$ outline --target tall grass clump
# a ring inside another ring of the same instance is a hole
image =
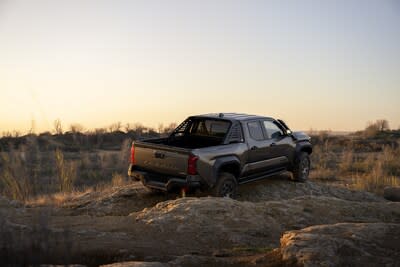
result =
[[[11,144],[8,152],[0,152],[0,193],[14,200],[24,201],[37,192],[37,178],[41,170],[41,160],[39,148],[36,137],[34,136],[28,136],[25,144],[21,145],[16,150]]]
[[[76,165],[72,162],[68,162],[64,159],[64,155],[61,150],[57,149],[56,148],[55,154],[56,168],[56,172],[58,181],[59,189],[60,192],[70,192],[72,191],[74,186],[74,182],[76,179],[76,173],[77,169]]]
[[[29,180],[29,178],[24,171],[23,164],[20,158],[13,155],[10,159],[10,155],[2,155],[1,160],[1,164],[3,167],[0,176],[0,181],[2,188],[3,193],[10,198],[15,200],[24,201],[30,197],[33,191],[32,184]]]
[[[118,186],[123,186],[127,184],[128,184],[128,182],[126,178],[124,177],[126,176],[124,176],[119,173],[113,173],[111,181],[111,186],[115,187]]]

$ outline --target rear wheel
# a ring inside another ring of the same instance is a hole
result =
[[[237,182],[235,176],[230,173],[222,172],[221,172],[215,185],[212,190],[212,195],[218,197],[225,197],[234,198],[236,197],[237,189]]]
[[[295,181],[304,182],[308,179],[310,168],[310,159],[309,154],[305,152],[301,152],[301,153],[296,161],[295,165],[293,169],[293,178]]]

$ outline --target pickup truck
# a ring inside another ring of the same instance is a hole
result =
[[[308,178],[310,167],[310,156],[312,149],[309,136],[301,132],[292,132],[284,121],[262,116],[233,113],[219,113],[194,116],[189,117],[183,122],[166,138],[150,139],[132,142],[130,165],[128,171],[129,176],[142,182],[144,186],[157,191],[170,191],[177,188],[184,190],[198,189],[210,191],[213,196],[234,198],[237,192],[237,185],[261,179],[287,171],[291,171],[293,180],[303,182]]]

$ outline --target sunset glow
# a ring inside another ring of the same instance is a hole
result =
[[[349,131],[363,129],[368,121],[385,118],[393,129],[400,127],[400,4],[395,1],[174,1],[0,1],[0,132],[16,130],[26,132],[34,120],[36,132],[51,130],[55,119],[60,119],[66,128],[72,123],[78,123],[90,129],[105,126],[117,122],[141,123],[153,127],[181,121],[189,115],[214,112],[239,112],[265,115],[282,118],[294,129],[328,129]]]

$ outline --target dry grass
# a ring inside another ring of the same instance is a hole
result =
[[[383,175],[379,169],[378,170],[374,170],[368,175],[362,176],[358,176],[354,177],[351,186],[352,189],[367,191],[375,193],[379,195],[383,195],[384,188],[390,186],[388,187],[393,187],[400,186],[400,181],[399,177],[393,176],[387,176]]]
[[[356,173],[353,177],[353,186],[355,189],[364,190],[372,192],[379,194],[383,194],[383,191],[386,186],[400,186],[400,149],[398,148],[384,147],[381,153],[378,153],[376,157],[369,156],[365,161],[363,167],[366,172],[364,173]]]
[[[75,152],[71,151],[63,151],[59,149],[51,150],[47,150],[39,144],[37,137],[32,136],[26,144],[19,145],[17,149],[10,145],[8,151],[0,152],[0,194],[12,199],[29,203],[33,201],[39,203],[49,203],[54,201],[56,205],[63,202],[63,200],[85,191],[91,188],[94,188],[89,190],[102,190],[108,187],[124,185],[128,182],[125,177],[126,169],[129,163],[129,151],[131,140],[127,139],[123,143],[120,150],[105,151],[93,150]]]
[[[57,149],[55,152],[56,165],[56,169],[59,187],[60,192],[70,192],[72,191],[74,186],[74,182],[76,179],[76,165],[72,162],[67,162],[64,158],[64,154],[60,151],[62,150]]]
[[[115,187],[116,186],[123,186],[129,184],[130,182],[127,178],[127,177],[122,175],[118,173],[113,173],[112,179],[111,182],[111,186]]]
[[[341,159],[338,165],[341,172],[345,172],[352,171],[354,167],[353,166],[354,162],[354,158],[353,151],[351,150],[346,150],[348,151],[344,151],[341,156]]]
[[[54,206],[59,207],[72,200],[73,199],[78,198],[83,195],[93,192],[95,189],[91,187],[92,188],[87,188],[83,190],[73,190],[69,192],[61,192],[50,194],[44,194],[40,195],[30,198],[25,201],[25,204],[33,206]]]
[[[334,152],[337,147],[333,148],[333,144],[329,142],[328,138],[323,143],[314,147],[314,151],[312,155],[312,171],[310,175],[310,179],[315,179],[327,181],[344,180],[349,183],[352,189],[369,191],[381,195],[383,194],[383,189],[387,186],[400,186],[400,147],[396,146],[382,146],[379,152],[362,152],[356,153],[354,147],[350,146],[346,147],[342,147],[342,151]]]
[[[310,174],[311,178],[322,180],[331,180],[336,179],[337,173],[337,167],[338,157],[336,153],[332,152],[330,141],[326,140],[322,145],[316,146],[314,148],[311,157],[312,166],[313,170]]]
[[[51,193],[53,194],[43,194],[28,198],[24,201],[26,205],[37,206],[53,206],[60,207],[75,199],[79,198],[89,193],[97,192],[104,193],[108,192],[114,188],[127,185],[132,182],[124,176],[118,173],[114,173],[110,182],[102,182],[97,184],[93,186],[86,187],[81,189],[74,189],[70,191]]]
[[[13,151],[7,154],[2,153],[0,160],[1,167],[0,178],[0,184],[3,189],[3,194],[9,197],[9,198],[21,201],[25,201],[33,193],[34,189],[33,177],[30,177],[31,173],[26,163],[27,154],[23,152]]]
[[[56,205],[65,201],[89,190],[104,190],[129,183],[125,174],[129,161],[131,138],[127,138],[122,141],[115,142],[114,136],[101,135],[104,140],[112,150],[100,150],[95,146],[84,149],[85,145],[72,143],[71,145],[79,150],[70,150],[64,148],[64,150],[56,149],[67,136],[59,140],[60,136],[29,136],[24,138],[25,142],[16,145],[11,143],[0,154],[0,194],[24,202],[50,203],[54,201]],[[399,185],[400,175],[400,145],[399,141],[400,134],[380,135],[370,139],[353,137],[341,137],[333,136],[328,132],[322,132],[311,138],[314,145],[312,157],[312,170],[309,178],[330,182],[331,181],[346,180],[346,184],[351,183],[354,188],[364,190],[381,193],[385,186]],[[86,140],[90,136],[78,135],[82,140]],[[13,139],[15,143],[18,139]]]

